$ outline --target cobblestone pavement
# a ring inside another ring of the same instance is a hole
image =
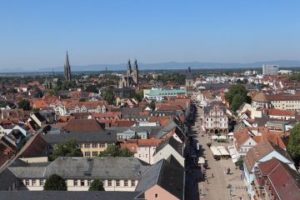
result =
[[[198,140],[203,150],[203,154],[208,163],[208,168],[206,171],[206,180],[198,183],[200,198],[200,200],[245,200],[249,200],[246,190],[245,184],[241,178],[241,170],[237,169],[231,159],[222,159],[218,161],[214,159],[210,149],[208,148],[207,143],[211,141],[209,137],[201,130],[201,122],[198,115],[195,125],[192,129],[198,134]],[[227,169],[230,168],[230,175],[227,174]],[[232,189],[228,188],[230,184]],[[200,110],[197,114],[201,114]],[[218,143],[219,146],[223,144]]]

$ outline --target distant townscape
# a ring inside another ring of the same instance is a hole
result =
[[[195,70],[188,66],[180,71],[172,70],[153,72],[140,70],[138,60],[130,60],[123,66],[125,73],[107,71],[93,74],[72,73],[72,57],[66,52],[64,74],[30,75],[22,77],[12,76],[0,76],[0,199],[40,200],[44,199],[135,200],[196,200],[203,199],[300,200],[300,177],[299,173],[300,151],[300,72],[265,63],[259,70],[251,69],[208,71]]]

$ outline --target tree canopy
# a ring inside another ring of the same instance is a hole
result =
[[[251,102],[251,98],[246,94],[248,93],[246,89],[243,85],[239,84],[235,84],[237,85],[232,85],[229,89],[229,91],[225,94],[225,98],[228,103],[229,101],[230,108],[231,106],[232,111],[236,112],[242,104],[246,102],[249,103]]]
[[[183,85],[185,82],[186,76],[184,74],[176,73],[164,73],[160,75],[159,75],[157,79],[157,80],[162,82],[164,83],[168,83],[166,82],[171,81],[177,83],[179,85]]]
[[[130,157],[134,154],[127,149],[121,149],[119,146],[115,145],[109,145],[105,151],[100,152],[99,157],[104,157],[108,156],[117,157]]]
[[[89,191],[104,191],[103,182],[99,179],[95,179],[91,184],[89,188]]]
[[[294,160],[295,160],[296,164],[299,164],[300,158],[300,127],[300,123],[299,123],[294,126],[294,127],[291,131],[288,142],[287,149],[287,150]]]
[[[46,181],[44,186],[44,190],[57,191],[66,191],[67,189],[66,183],[64,179],[58,175],[54,174],[50,176]]]
[[[76,141],[72,139],[72,140],[67,141],[63,143],[57,144],[54,145],[52,154],[49,157],[50,160],[54,160],[58,157],[62,156],[69,157],[82,157],[82,153]]]
[[[102,91],[102,96],[104,99],[105,100],[110,104],[114,104],[115,102],[115,96],[113,90],[109,89],[105,89],[107,90]]]
[[[22,100],[18,102],[18,107],[24,110],[27,110],[25,111],[31,110],[31,106],[29,101],[25,99],[22,99]]]

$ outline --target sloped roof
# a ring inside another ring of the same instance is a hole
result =
[[[33,136],[33,139],[28,141],[24,147],[24,151],[23,152],[20,156],[21,157],[32,157],[43,156],[47,156],[48,150],[48,144],[42,137],[40,133],[37,133],[39,134]]]
[[[97,191],[93,192],[89,191],[38,191],[1,191],[0,194],[0,199],[19,200],[54,200],[52,199],[59,200],[80,200],[84,199],[93,200],[134,200],[135,198],[138,194],[138,192],[121,192],[101,191]]]
[[[270,187],[272,187],[275,192],[274,195],[278,196],[278,198],[283,199],[294,200],[298,200],[300,196],[300,176],[296,171],[292,169],[286,164],[282,162],[275,158],[272,158],[271,160],[261,163],[258,164],[258,168],[261,172],[263,177],[265,177],[271,182]]]
[[[270,143],[271,142],[264,141],[259,143],[248,151],[245,157],[244,161],[248,171],[251,171],[253,168],[256,162],[273,151],[276,151],[283,156],[289,160],[291,160],[290,156],[288,155],[286,151],[277,146]]]
[[[252,99],[252,101],[261,102],[268,102],[268,100],[266,96],[263,92],[260,92],[256,94]]]
[[[33,164],[26,166],[12,166],[8,168],[17,178],[46,178],[53,174],[56,174],[64,178],[74,178],[93,179],[98,178],[103,180],[110,179],[126,179],[139,180],[141,177],[141,175],[149,166],[144,163],[137,158],[129,157],[95,157],[91,158],[79,157],[60,157],[52,162],[44,165]]]
[[[106,131],[98,132],[75,132],[67,133],[53,134],[49,134],[43,135],[43,138],[47,143],[52,144],[57,144],[61,143],[74,139],[79,143],[92,142],[102,142],[113,143],[117,142],[116,132],[107,130]]]
[[[177,165],[172,164],[165,160],[161,160],[147,169],[143,175],[137,186],[136,191],[146,192],[144,191],[146,191],[155,185],[159,185],[160,186],[170,193],[175,196],[179,199],[182,199],[183,195],[184,179],[183,180],[184,172],[184,168],[181,167]]]
[[[183,156],[183,144],[179,142],[173,137],[169,137],[169,138],[164,141],[165,142],[160,143],[160,144],[156,149],[155,154],[161,150],[166,146],[169,145],[177,152],[181,155]]]
[[[93,119],[70,119],[67,124],[63,127],[63,131],[64,130],[68,132],[83,132],[81,133],[88,132],[98,132],[103,131],[103,129],[101,125],[97,120]]]

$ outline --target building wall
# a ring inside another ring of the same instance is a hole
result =
[[[108,146],[108,143],[103,143],[92,142],[88,143],[80,143],[80,148],[83,154],[83,157],[94,157],[99,155],[99,153],[106,150]]]
[[[145,191],[145,199],[150,200],[178,200],[180,199],[171,194],[167,191],[161,187],[157,185],[154,185],[154,186]]]
[[[136,180],[105,180],[104,179],[103,184],[105,191],[135,191],[136,186],[139,182]],[[93,180],[81,179],[67,179],[66,182],[68,191],[88,191],[91,184]],[[43,191],[44,189],[44,185],[46,181],[46,179],[23,179],[22,182],[24,184],[25,188],[31,191]]]
[[[226,114],[220,109],[214,110],[216,109],[212,109],[204,118],[203,124],[205,129],[220,129],[227,130],[228,128],[228,118]]]
[[[137,148],[137,152],[134,154],[134,158],[135,157],[145,162],[150,164],[154,164],[154,159],[153,159],[156,148],[156,146],[142,146]]]
[[[277,109],[288,110],[297,111],[295,110],[300,110],[300,100],[292,100],[290,101],[286,100],[283,100],[279,101],[271,101],[272,106]]]

